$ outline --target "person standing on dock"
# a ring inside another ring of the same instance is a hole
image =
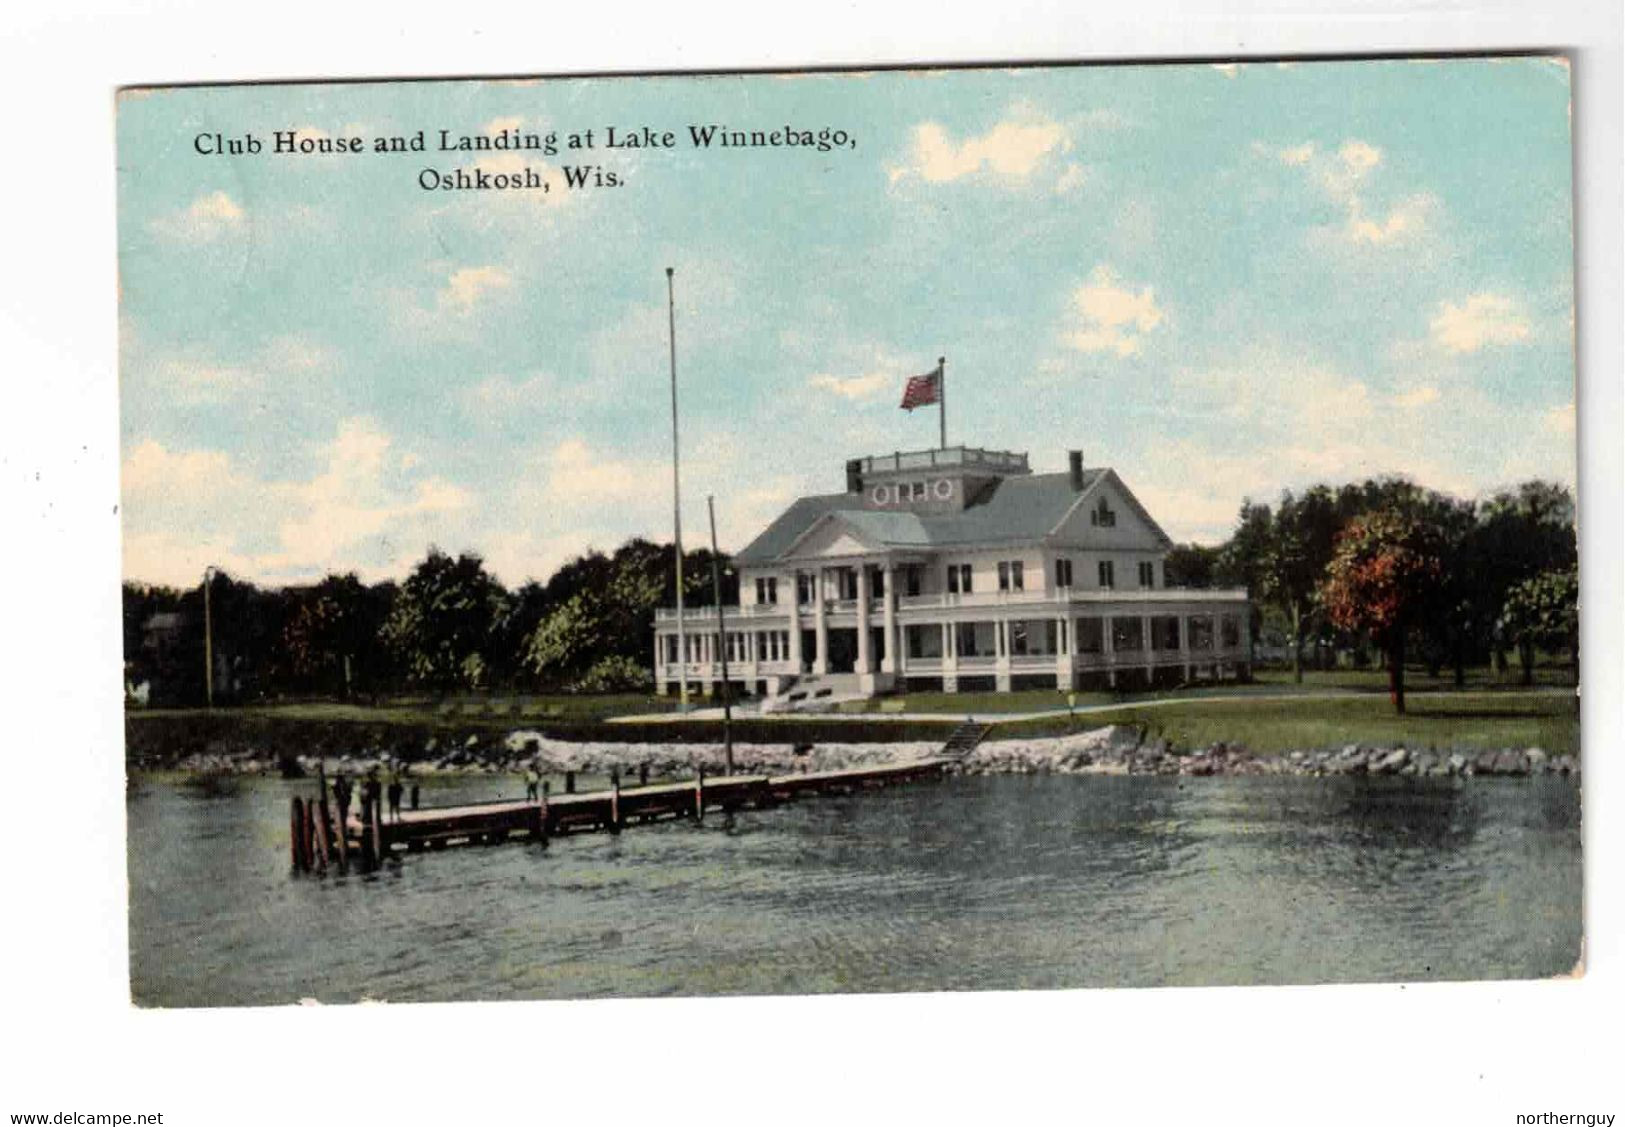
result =
[[[370,767],[362,784],[361,795],[361,816],[364,824],[369,820],[369,811],[381,815],[382,788],[378,766]]]
[[[527,802],[535,802],[539,800],[539,793],[541,778],[534,760],[528,767],[525,775],[526,787]]]
[[[389,814],[392,821],[399,822],[401,811],[401,801],[404,790],[404,785],[399,773],[394,773],[388,785],[388,794]]]
[[[348,812],[352,794],[352,785],[345,772],[341,771],[336,774],[332,786],[337,812],[338,826],[342,828],[348,825]]]

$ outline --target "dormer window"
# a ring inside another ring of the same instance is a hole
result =
[[[1109,507],[1106,497],[1101,497],[1096,508],[1091,511],[1091,525],[1099,527],[1116,527],[1116,512]]]

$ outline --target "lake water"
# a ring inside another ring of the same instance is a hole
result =
[[[288,782],[247,778],[218,789],[136,779],[128,796],[132,994],[140,1005],[190,1006],[360,1000],[423,1001],[644,995],[1293,983],[1551,976],[1569,971],[1578,958],[1582,927],[1578,786],[1565,778],[1460,780],[1014,776],[966,777],[686,822],[631,828],[625,833],[411,855],[371,876],[290,877],[287,842]],[[424,805],[514,795],[516,779],[470,778],[426,784]]]

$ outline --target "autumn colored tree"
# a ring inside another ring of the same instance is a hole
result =
[[[1395,502],[1353,518],[1340,534],[1320,592],[1320,600],[1333,624],[1348,631],[1368,633],[1387,653],[1391,696],[1397,712],[1405,713],[1404,670],[1407,632],[1421,619],[1435,597],[1444,571],[1440,533],[1415,506]]]

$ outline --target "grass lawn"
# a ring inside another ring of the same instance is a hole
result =
[[[357,702],[310,701],[235,706],[220,711],[243,717],[309,721],[359,722],[387,724],[420,724],[446,721],[461,724],[510,726],[530,721],[596,721],[619,715],[673,711],[677,703],[651,695],[631,694],[575,695],[570,693],[461,699],[438,702],[431,700],[386,700],[375,706]],[[191,716],[202,714],[201,709],[133,709],[126,714],[133,718]]]
[[[1387,673],[1379,670],[1305,670],[1303,684],[1295,684],[1291,670],[1256,670],[1253,682],[1246,684],[1225,683],[1132,692],[1078,691],[1076,705],[1083,707],[1166,699],[1201,699],[1205,697],[1339,691],[1387,694]],[[943,714],[1040,712],[1068,707],[1067,694],[1052,688],[1005,693],[987,692],[946,693],[938,692],[914,692],[842,705],[841,712],[870,713],[886,710]],[[1468,669],[1464,692],[1517,691],[1521,674],[1516,667],[1503,676],[1488,668]],[[1406,668],[1407,692],[1456,692],[1452,674],[1447,670],[1437,677],[1430,677],[1422,667]],[[1536,666],[1535,687],[1572,687],[1575,683],[1572,667]]]
[[[1579,704],[1575,697],[1497,690],[1407,700],[1408,714],[1399,717],[1385,696],[1377,694],[1297,702],[1288,700],[1191,700],[1161,707],[1127,706],[1076,718],[1077,730],[1109,724],[1141,725],[1151,738],[1164,738],[1177,748],[1199,747],[1222,741],[1265,753],[1341,746],[1353,742],[1445,750],[1538,746],[1553,754],[1579,754]],[[991,734],[992,739],[1061,734],[1070,729],[1066,717],[1001,723]]]

